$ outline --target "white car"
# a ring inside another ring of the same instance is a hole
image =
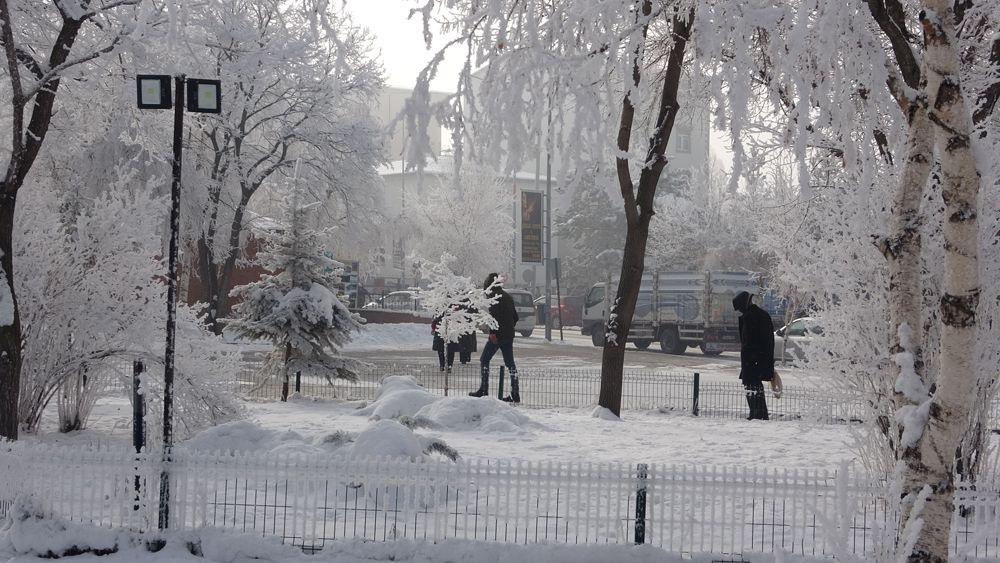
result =
[[[404,312],[417,311],[423,311],[422,297],[419,292],[411,290],[405,290],[401,291],[394,291],[376,300],[364,305],[363,309],[375,309]]]
[[[794,320],[787,325],[775,331],[775,337],[774,357],[776,361],[798,363],[807,361],[810,345],[815,338],[822,336],[823,328],[818,318],[811,317],[803,317]]]
[[[518,317],[518,321],[515,326],[515,331],[519,333],[524,337],[529,337],[532,333],[535,323],[535,314],[534,297],[530,291],[514,289],[504,290],[512,297]]]

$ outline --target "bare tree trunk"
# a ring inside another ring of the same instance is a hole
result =
[[[242,195],[228,228],[229,233],[225,258],[221,263],[217,261],[210,246],[212,240],[204,236],[199,239],[198,244],[199,275],[202,281],[202,290],[198,300],[209,303],[209,308],[206,314],[206,322],[214,334],[222,334],[224,326],[221,320],[227,318],[231,309],[229,296],[230,284],[240,251],[240,237],[244,226],[243,222],[246,208],[256,188],[246,186],[242,191]],[[214,240],[216,216],[214,212],[210,218],[211,225],[209,230]]]
[[[685,51],[694,19],[693,10],[685,14],[675,14],[672,20],[672,46],[667,62],[654,130],[650,138],[637,189],[633,187],[627,154],[629,149],[635,110],[629,91],[624,98],[617,143],[620,155],[616,160],[617,175],[625,209],[627,228],[620,281],[616,297],[611,307],[603,353],[599,404],[620,417],[624,356],[627,337],[631,325],[643,273],[649,223],[654,214],[653,205],[658,180],[666,163],[664,154],[679,106],[677,95]],[[633,66],[633,87],[640,83],[642,68],[642,46],[638,46],[634,55]],[[652,10],[651,0],[644,0],[637,16],[648,17]],[[641,29],[644,41],[648,30],[648,24]]]
[[[975,344],[977,333],[976,315],[979,297],[977,200],[980,180],[971,143],[972,126],[969,108],[962,93],[952,5],[948,0],[926,0],[920,16],[926,48],[927,89],[930,105],[930,118],[935,125],[936,148],[941,166],[941,185],[945,208],[944,235],[945,257],[943,290],[940,303],[941,327],[940,375],[927,409],[927,422],[917,444],[920,468],[916,478],[924,483],[925,504],[920,512],[911,512],[907,526],[919,518],[923,521],[908,559],[913,562],[947,562],[951,520],[954,510],[954,477],[955,453],[967,424],[976,380],[975,359]]]
[[[58,75],[49,78],[34,95],[30,117],[25,125],[25,111],[32,98],[26,94],[21,81],[19,57],[30,57],[25,50],[18,50],[13,34],[11,11],[6,0],[0,0],[0,32],[12,94],[10,101],[11,108],[12,142],[8,165],[0,182],[0,251],[3,255],[0,260],[3,270],[3,291],[0,305],[4,310],[0,323],[0,438],[17,439],[18,433],[17,416],[19,399],[22,356],[22,332],[14,282],[13,257],[13,231],[17,194],[40,151],[51,122],[54,104],[60,81]],[[62,22],[46,62],[48,69],[57,68],[67,60],[84,20],[72,18],[63,13]],[[35,69],[35,78],[40,80],[45,77]]]
[[[290,342],[286,344],[284,354],[282,385],[281,392],[281,401],[285,402],[287,400],[289,392],[289,363],[292,351],[292,346]]]
[[[18,405],[22,356],[20,315],[14,289],[12,255],[14,208],[14,198],[12,194],[0,206],[0,265],[4,271],[0,282],[8,286],[1,291],[10,293],[0,299],[0,306],[10,307],[10,316],[0,327],[0,438],[18,439]],[[9,295],[10,302],[5,298]]]

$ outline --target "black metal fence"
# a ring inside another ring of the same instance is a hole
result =
[[[742,418],[748,415],[745,392],[738,380],[731,383],[704,382],[698,372],[647,370],[625,370],[622,384],[622,408],[630,410],[656,410],[719,418]],[[390,375],[407,375],[413,377],[430,392],[446,396],[461,396],[479,387],[479,364],[456,365],[450,372],[442,371],[436,363],[405,362],[373,362],[357,372],[357,380],[328,382],[322,377],[293,375],[289,384],[291,390],[308,397],[359,400],[372,400],[382,379]],[[534,369],[525,366],[519,373],[521,404],[526,407],[547,408],[580,408],[596,405],[600,387],[600,369],[550,368]],[[803,419],[824,422],[847,422],[862,420],[865,410],[861,397],[851,397],[786,386],[779,400],[766,390],[769,411],[772,419]],[[250,398],[277,399],[281,397],[282,377],[276,373],[265,373],[263,365],[248,363],[237,384],[240,393]],[[493,369],[490,380],[490,396],[499,397],[502,385],[504,394],[509,393],[509,382],[501,379],[499,370]]]

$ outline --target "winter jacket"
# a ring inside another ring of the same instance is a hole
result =
[[[758,306],[752,303],[750,294],[746,292],[740,292],[733,301],[734,309],[743,313],[739,320],[739,329],[741,344],[741,365],[740,378],[744,384],[755,384],[771,380],[774,372],[774,330],[773,323],[769,314]]]
[[[431,326],[433,338],[432,350],[437,351],[446,351],[444,338],[439,335],[437,331],[440,324],[443,319],[443,315],[437,315],[432,321]],[[459,342],[447,342],[447,350],[451,351],[452,350],[456,351],[459,350]]]
[[[513,339],[515,334],[515,326],[519,318],[517,314],[513,300],[511,296],[500,288],[494,288],[494,295],[499,295],[498,301],[490,306],[489,312],[493,318],[498,322],[498,329],[491,329],[490,334],[496,334],[499,341],[503,341],[509,339]]]

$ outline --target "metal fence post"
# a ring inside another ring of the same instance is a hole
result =
[[[133,364],[132,393],[133,405],[133,443],[136,453],[140,453],[145,445],[145,431],[144,426],[145,404],[141,388],[141,375],[144,371],[144,363],[140,360],[135,360]]]
[[[134,489],[135,495],[134,499],[133,510],[138,512],[141,508],[142,494],[142,479],[140,470],[141,462],[140,454],[145,447],[145,429],[144,425],[145,403],[141,387],[141,375],[145,369],[142,360],[135,360],[133,364],[132,393],[133,407],[133,444],[136,454],[136,458],[134,482]]]
[[[502,399],[503,397],[504,386],[505,372],[505,366],[500,367],[499,375],[498,394],[498,398]]]
[[[648,465],[640,463],[637,467],[636,511],[635,516],[634,544],[645,544],[646,517],[647,483],[648,469]]]
[[[699,404],[700,382],[700,374],[695,371],[693,381],[693,390],[692,413],[693,416],[699,416]]]

